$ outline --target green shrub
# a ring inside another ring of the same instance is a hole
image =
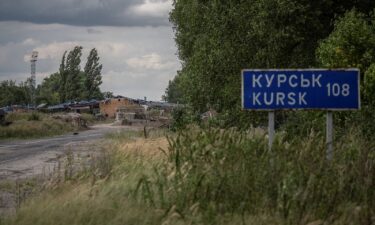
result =
[[[41,118],[39,114],[35,112],[32,112],[32,113],[28,115],[28,121],[39,121]]]
[[[311,132],[318,133],[325,133],[325,122],[326,116],[325,118],[326,113],[322,111],[296,111],[294,112],[285,112],[284,118],[278,118],[281,112],[276,112],[277,122],[279,122],[277,130],[281,131],[285,133],[285,138],[289,140],[289,139],[304,138],[308,137]],[[335,129],[337,124],[335,123]],[[335,118],[337,115],[335,113]]]
[[[75,130],[71,123],[67,123],[67,122],[56,119],[51,118],[42,114],[36,114],[38,113],[30,114],[20,114],[12,113],[6,118],[13,122],[12,124],[6,127],[0,126],[0,139],[11,138],[22,139],[29,138],[33,138],[57,135],[63,134]]]
[[[191,108],[187,107],[176,107],[178,108],[174,108],[172,112],[172,119],[171,130],[176,131],[184,129],[187,125],[195,123],[199,123],[200,119],[199,114],[193,112]]]
[[[89,124],[92,124],[96,122],[96,119],[94,115],[93,114],[83,113],[81,114],[81,118]]]
[[[370,105],[375,106],[375,63],[373,63],[366,72],[364,78],[364,89],[363,93],[364,93],[363,97],[364,97],[366,103]]]
[[[7,121],[12,122],[22,120],[28,120],[28,119],[30,115],[30,113],[8,113],[5,118],[6,120]]]

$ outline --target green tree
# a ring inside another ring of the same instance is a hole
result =
[[[333,68],[338,68],[355,67],[360,69],[365,72],[370,65],[375,61],[375,20],[356,10],[351,10],[335,22],[335,27],[332,33],[325,39],[321,42],[319,47],[317,50],[317,57],[319,61],[324,67]]]
[[[102,99],[103,97],[99,87],[102,83],[102,78],[101,74],[102,68],[102,64],[99,63],[99,58],[97,50],[94,48],[90,51],[84,70],[84,74],[85,78],[84,82],[85,90],[85,98],[88,99],[96,98],[98,99]]]
[[[77,100],[80,98],[82,91],[82,80],[80,74],[81,70],[80,69],[81,58],[82,52],[82,48],[81,46],[77,46],[71,51],[70,51],[66,59],[65,70],[66,68],[67,74],[67,79],[65,85],[65,90],[66,96],[65,96],[67,100]]]
[[[21,95],[22,100],[20,100],[21,104],[29,104],[34,105],[35,103],[35,102],[32,96],[35,92],[36,89],[35,88],[32,84],[32,82],[31,78],[27,78],[25,82],[20,82],[18,86],[19,91]]]
[[[375,23],[375,15],[368,16],[353,9],[337,20],[333,31],[327,38],[322,41],[316,51],[316,54],[320,64],[324,67],[331,68],[346,68],[351,67],[360,68],[361,71],[362,91],[364,103],[375,103]]]
[[[63,54],[59,70],[59,77],[60,75],[59,84],[59,92],[60,102],[65,102],[66,100],[66,86],[68,75],[68,73],[65,68],[65,63],[67,51],[66,50]]]
[[[113,92],[107,91],[102,93],[103,98],[113,98],[114,96]]]
[[[170,80],[167,89],[166,87],[165,95],[162,96],[162,99],[165,101],[172,103],[180,103],[184,104],[186,102],[182,93],[183,87],[180,86],[184,84],[185,83],[187,82],[182,81],[184,78],[182,74],[181,76],[179,71],[177,75],[172,79],[174,80]]]
[[[364,86],[364,97],[369,105],[373,105],[371,106],[375,107],[375,63],[373,63],[368,69],[365,73]]]
[[[60,75],[59,73],[56,73],[52,74],[48,77],[44,78],[43,82],[38,86],[37,91],[37,102],[40,103],[57,104],[60,102],[60,97],[59,93],[60,87]]]
[[[15,81],[9,80],[5,80],[0,83],[0,107],[3,106],[16,105],[20,104],[25,105],[31,102],[30,94],[30,91],[29,86],[27,82],[21,82],[18,86]]]
[[[181,94],[188,104],[192,106],[194,110],[202,112],[210,108],[215,108],[218,112],[232,111],[240,112],[241,81],[240,70],[246,68],[289,68],[312,67],[317,65],[315,52],[320,40],[326,38],[331,32],[333,28],[332,22],[336,15],[341,16],[346,10],[357,7],[367,13],[375,7],[375,1],[361,0],[357,1],[319,0],[314,1],[306,0],[253,0],[249,1],[233,0],[210,0],[206,1],[190,0],[174,0],[170,19],[174,26],[179,55],[182,62],[182,70],[177,76],[183,78],[171,82],[168,90],[174,89],[173,85],[177,86]],[[168,91],[166,98],[170,98]]]
[[[60,85],[59,90],[60,102],[64,102],[68,100],[79,100],[82,95],[82,90],[83,92],[82,85],[83,87],[82,81],[83,83],[80,67],[82,51],[82,47],[77,45],[74,49],[69,52],[67,56],[66,55],[67,52],[64,52],[61,62],[59,71],[60,77]]]

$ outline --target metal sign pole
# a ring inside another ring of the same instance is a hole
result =
[[[268,70],[256,69],[244,69],[242,72],[242,108],[250,110],[268,111],[268,131],[269,139],[268,146],[271,151],[274,140],[275,132],[275,111],[282,109],[301,109],[310,110],[315,109],[327,111],[326,126],[326,158],[331,161],[334,155],[333,148],[333,118],[332,111],[343,110],[360,110],[360,74],[359,69],[339,69],[335,70],[327,69],[272,69]]]
[[[330,111],[328,111],[326,115],[326,141],[327,149],[326,156],[328,160],[332,160],[333,158],[333,113]]]
[[[270,151],[272,149],[272,145],[274,140],[275,132],[275,112],[273,111],[269,111],[268,114],[268,132],[269,138],[268,145]]]

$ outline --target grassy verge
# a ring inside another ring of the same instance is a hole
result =
[[[46,114],[40,113],[12,113],[7,115],[6,120],[7,121],[12,123],[8,126],[0,126],[0,139],[23,139],[43,137],[50,136],[58,135],[70,132],[76,129],[71,123],[59,119],[55,119],[50,116]]]
[[[93,114],[83,113],[81,115],[82,119],[86,121],[89,126],[101,124],[110,124],[114,122],[114,119],[108,118],[103,118],[99,119],[94,116]]]
[[[130,196],[134,195],[134,191],[140,178],[146,174],[151,174],[153,165],[152,161],[159,162],[160,160],[159,150],[155,146],[167,146],[167,141],[163,138],[154,138],[146,140],[142,139],[133,139],[142,135],[138,132],[125,132],[109,138],[109,142],[103,143],[107,148],[93,158],[90,163],[82,167],[80,171],[75,173],[71,173],[72,170],[71,165],[75,164],[69,155],[62,165],[64,168],[44,185],[47,190],[42,192],[36,197],[30,199],[18,209],[17,216],[1,220],[0,224],[120,224],[160,224],[163,213],[153,208],[140,203]]]
[[[31,199],[20,208],[16,216],[2,221],[2,224],[17,224],[21,225],[36,224],[113,224],[253,224],[337,224],[373,224],[375,220],[375,162],[374,145],[360,137],[356,131],[352,130],[337,140],[335,146],[335,158],[331,161],[326,160],[324,139],[321,134],[312,133],[304,139],[287,139],[282,133],[278,136],[272,151],[268,151],[266,135],[260,130],[241,132],[235,130],[201,129],[193,127],[169,138],[160,137],[142,138],[142,133],[136,132],[124,133],[109,137],[105,144],[106,150],[94,160],[81,172],[55,183],[38,197]]]

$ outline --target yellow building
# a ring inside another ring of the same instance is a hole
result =
[[[114,98],[108,99],[101,101],[99,106],[101,114],[106,117],[114,118],[116,117],[116,113],[119,107],[120,108],[126,106],[135,105],[139,105],[137,101],[135,100],[123,97],[117,97],[119,98]]]

